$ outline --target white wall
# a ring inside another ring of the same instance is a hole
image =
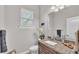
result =
[[[51,35],[50,32],[51,28],[50,30],[49,18],[49,16],[48,15],[50,11],[51,5],[41,5],[40,8],[41,6],[40,11],[40,18],[41,16],[40,21],[41,19],[40,23],[43,23],[41,22],[45,23],[44,27],[43,27],[45,35],[46,36]]]
[[[56,14],[52,13],[51,12],[51,16],[54,18],[50,19],[51,22],[51,20],[55,21],[51,23],[54,23],[54,27],[52,26],[51,24],[52,28],[54,28],[54,30],[55,31],[53,31],[56,36],[56,30],[58,29],[62,29],[63,30],[63,34],[66,34],[66,19],[69,18],[77,16],[79,16],[79,6],[72,6],[68,7],[60,11],[55,13]]]
[[[0,29],[4,29],[4,6],[2,4],[0,7]]]
[[[12,6],[5,6],[5,21],[4,22],[7,33],[6,34],[6,38],[7,42],[8,50],[16,49],[17,53],[23,52],[27,50],[30,46],[34,45],[34,44],[37,39],[34,39],[34,32],[33,28],[22,29],[18,28],[20,27],[20,12],[21,8],[23,8],[33,11],[34,13],[33,26],[37,28],[38,28],[39,24],[39,17],[38,10],[39,12],[38,6],[34,6],[30,5],[29,7],[29,5],[21,6],[14,6],[10,5]]]
[[[50,32],[51,35],[50,35],[53,39],[55,27],[54,16],[55,18],[55,13],[47,15],[49,16],[49,28],[51,29]]]

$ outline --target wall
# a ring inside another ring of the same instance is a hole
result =
[[[50,14],[52,13],[48,14],[49,18],[49,25],[50,31],[50,35],[53,39],[55,27],[54,16],[55,18],[55,13]]]
[[[44,28],[43,26],[44,32],[46,37],[51,35],[50,32],[51,28],[50,27],[49,20],[49,16],[48,15],[50,11],[51,5],[41,5],[40,8],[40,21],[41,19],[40,23],[43,23],[41,22],[45,23]]]
[[[38,10],[39,12],[38,6],[34,6],[30,5],[29,7],[29,5],[21,6],[14,6],[10,5],[12,6],[5,6],[5,21],[4,22],[7,33],[6,34],[6,38],[7,42],[8,50],[16,49],[17,53],[23,52],[27,50],[28,50],[28,48],[32,46],[33,44],[34,46],[34,42],[35,43],[37,39],[34,38],[34,28],[38,28],[39,24],[39,17]],[[33,28],[29,28],[23,29],[20,28],[20,12],[21,8],[24,8],[30,10],[34,12],[33,26]]]
[[[2,4],[0,7],[0,29],[4,29],[4,6]]]

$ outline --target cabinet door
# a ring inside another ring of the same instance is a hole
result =
[[[54,50],[43,44],[39,42],[39,53],[42,54],[57,54],[59,53]]]

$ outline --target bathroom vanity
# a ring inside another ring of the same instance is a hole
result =
[[[73,54],[74,53],[74,49],[71,49],[65,46],[65,45],[58,41],[45,40],[40,40],[38,41],[39,49],[38,53],[41,54]]]

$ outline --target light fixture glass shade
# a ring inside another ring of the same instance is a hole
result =
[[[60,10],[64,9],[65,7],[69,7],[69,5],[53,5],[51,8],[51,12],[58,12]]]

